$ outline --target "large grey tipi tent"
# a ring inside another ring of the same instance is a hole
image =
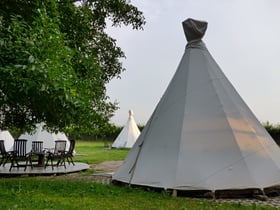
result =
[[[183,56],[175,74],[144,129],[122,165],[113,176],[113,180],[124,183],[168,189],[187,190],[207,190],[214,191],[218,190],[258,188],[262,190],[267,187],[271,187],[280,184],[280,149],[260,123],[226,77],[209,52],[201,39],[206,31],[207,26],[206,22],[188,19],[182,23],[188,42]]]
[[[129,110],[129,117],[125,125],[115,140],[112,145],[113,148],[132,148],[137,139],[140,134],[140,131],[134,119],[133,115],[134,115],[132,110]]]

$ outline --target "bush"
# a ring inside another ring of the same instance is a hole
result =
[[[267,123],[264,123],[264,126],[265,128],[268,132],[278,145],[280,145],[280,124],[275,125],[268,123],[270,122],[265,122]]]

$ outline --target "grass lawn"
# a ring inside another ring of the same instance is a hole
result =
[[[269,207],[253,206],[245,206],[238,204],[223,204],[210,200],[203,199],[176,198],[165,192],[154,192],[150,190],[145,190],[137,188],[121,187],[117,186],[97,184],[92,181],[83,181],[75,179],[64,179],[66,176],[38,177],[4,178],[0,178],[0,209],[50,209],[59,210],[84,209],[101,210],[105,209],[150,210],[163,210],[176,209],[184,210],[188,209],[192,210],[199,209],[215,209],[219,210],[234,209],[274,209]],[[76,146],[76,150],[77,156],[74,161],[80,161],[88,163],[99,163],[108,160],[123,160],[130,150],[105,150],[103,147],[103,142],[77,141]]]
[[[100,163],[105,161],[112,160],[122,160],[125,158],[129,151],[129,149],[114,149],[108,150],[110,149],[104,149],[104,142],[100,141],[77,141],[75,149],[76,153],[75,161],[80,162],[84,162],[90,164]]]

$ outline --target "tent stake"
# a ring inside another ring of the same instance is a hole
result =
[[[267,201],[268,199],[268,198],[265,193],[263,189],[261,190],[262,194],[253,194],[253,197],[257,199],[258,200],[263,201]]]

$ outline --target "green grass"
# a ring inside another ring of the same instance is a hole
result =
[[[215,209],[219,210],[232,209],[273,209],[254,206],[243,206],[239,204],[223,204],[216,202],[205,200],[182,198],[175,198],[166,193],[158,193],[150,191],[146,191],[137,188],[121,187],[97,184],[92,182],[70,181],[66,181],[62,180],[58,181],[34,178],[23,178],[19,179],[6,179],[0,181],[0,203],[1,209],[55,209],[59,210],[84,209],[136,209],[150,210],[191,209]]]
[[[109,209],[132,210],[166,210],[177,209],[181,210],[212,209],[222,210],[241,209],[274,209],[269,207],[254,206],[246,206],[239,204],[223,204],[210,200],[202,199],[178,198],[172,197],[168,192],[154,192],[150,190],[145,190],[138,188],[123,187],[108,185],[97,184],[92,181],[80,181],[73,179],[66,179],[67,175],[55,177],[35,177],[13,178],[0,178],[0,209],[26,209],[39,210],[43,209],[64,210],[73,210],[77,209],[82,210],[104,210]],[[77,141],[76,148],[77,156],[74,161],[81,161],[89,163],[99,163],[108,160],[123,160],[130,150],[105,150],[103,147],[103,142]]]
[[[75,161],[84,162],[90,164],[94,164],[99,163],[110,160],[122,160],[125,158],[129,151],[129,149],[105,149],[104,146],[104,142],[100,141],[77,141],[75,149],[76,153]]]

